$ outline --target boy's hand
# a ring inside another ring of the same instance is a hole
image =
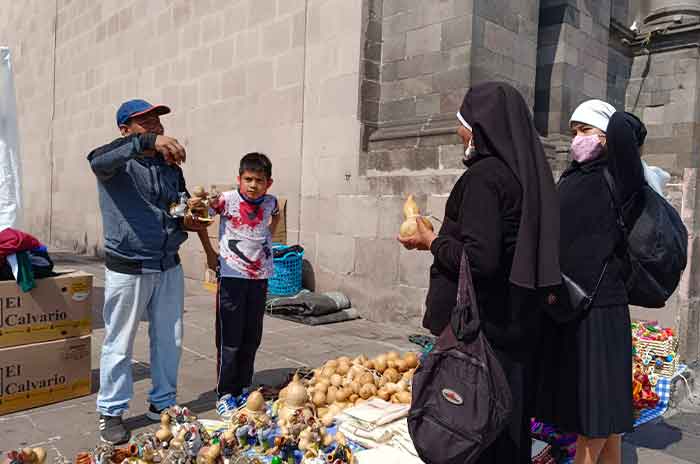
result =
[[[218,271],[219,265],[218,253],[217,255],[214,251],[206,253],[207,257],[207,266],[210,270],[214,271]]]

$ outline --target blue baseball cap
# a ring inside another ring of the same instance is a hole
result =
[[[116,118],[117,126],[119,127],[126,124],[129,119],[138,116],[146,114],[151,112],[155,112],[159,116],[167,114],[171,112],[169,107],[162,105],[153,105],[144,100],[138,99],[134,99],[125,102],[120,106],[116,114]]]

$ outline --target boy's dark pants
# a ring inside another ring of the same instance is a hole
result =
[[[257,350],[261,342],[263,327],[263,319],[265,308],[267,292],[267,280],[254,280],[223,277],[219,279],[216,312],[217,381],[217,393],[219,397],[229,393],[235,396],[241,394],[243,388],[251,385],[254,372],[254,363]]]

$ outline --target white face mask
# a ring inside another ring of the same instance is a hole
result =
[[[469,161],[476,153],[475,146],[474,148],[473,142],[473,138],[472,138],[469,143],[468,147],[465,149],[463,161]]]

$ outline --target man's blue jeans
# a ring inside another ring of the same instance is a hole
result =
[[[175,405],[178,369],[181,355],[183,326],[182,319],[184,300],[184,277],[183,268],[179,265],[163,272],[136,275],[124,274],[106,270],[105,299],[103,314],[105,325],[105,337],[102,348],[100,366],[100,388],[97,400],[97,410],[104,416],[119,416],[127,410],[133,394],[132,359],[134,341],[140,321],[145,311],[149,322],[150,356],[152,387],[149,393],[149,401],[158,410]]]

